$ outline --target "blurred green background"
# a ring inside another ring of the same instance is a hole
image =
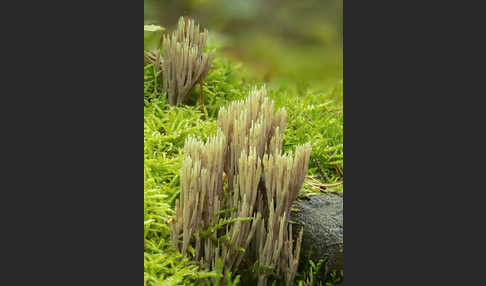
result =
[[[245,67],[251,74],[268,82],[285,82],[319,88],[328,88],[334,86],[342,77],[342,0],[144,0],[144,24],[157,24],[166,28],[170,31],[176,26],[179,16],[185,15],[193,17],[204,28],[208,29],[213,43],[217,43],[218,51],[227,57],[243,63]]]

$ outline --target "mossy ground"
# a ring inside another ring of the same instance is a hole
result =
[[[179,192],[179,171],[181,167],[183,145],[187,136],[192,135],[199,139],[205,140],[216,131],[217,126],[216,119],[219,108],[232,100],[246,98],[251,87],[264,84],[262,80],[245,72],[241,65],[237,65],[217,54],[212,68],[203,84],[205,114],[200,111],[199,100],[199,84],[194,88],[188,105],[177,107],[169,106],[161,94],[155,70],[152,65],[144,65],[144,281],[146,285],[198,285],[200,278],[219,275],[215,273],[202,271],[192,262],[179,257],[171,245],[168,222],[174,211],[174,204]],[[295,149],[296,145],[311,141],[312,151],[308,174],[316,178],[304,184],[302,194],[320,193],[319,183],[339,185],[325,191],[342,192],[342,185],[336,184],[343,181],[343,130],[342,85],[341,81],[328,88],[317,88],[285,80],[277,80],[267,84],[268,96],[275,101],[277,107],[285,107],[288,115],[284,141],[284,152]],[[313,263],[302,267],[296,279],[296,285],[302,285],[308,280]]]

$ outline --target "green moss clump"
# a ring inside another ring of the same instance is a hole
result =
[[[200,285],[200,279],[206,277],[220,277],[222,273],[203,271],[190,261],[181,258],[171,245],[168,221],[174,215],[174,204],[179,194],[180,172],[184,142],[189,135],[204,141],[216,133],[217,124],[216,119],[219,109],[228,102],[246,97],[252,86],[263,85],[262,81],[253,77],[249,80],[248,74],[242,67],[216,54],[212,67],[203,83],[204,107],[204,115],[199,109],[199,83],[190,92],[189,106],[173,107],[167,104],[156,69],[150,64],[144,64],[144,281],[147,286],[156,285]],[[268,97],[275,101],[276,107],[285,107],[288,114],[284,140],[283,152],[294,151],[296,146],[310,141],[312,145],[309,173],[322,183],[330,184],[342,182],[343,160],[343,129],[342,92],[341,83],[330,89],[317,89],[288,82],[274,82],[268,85]],[[320,192],[305,182],[302,192],[309,194]],[[238,275],[244,275],[245,269],[239,273],[233,273],[234,278],[228,279],[235,285],[239,283]],[[302,272],[297,275],[303,278],[295,284],[303,285],[308,273]],[[342,192],[342,185],[328,190]]]

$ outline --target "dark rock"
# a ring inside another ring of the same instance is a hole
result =
[[[320,259],[328,257],[327,266],[328,270],[334,269],[339,270],[343,269],[343,251],[344,247],[343,240],[343,198],[335,194],[323,194],[323,195],[307,197],[296,201],[292,208],[297,210],[291,212],[290,219],[293,223],[293,233],[295,240],[302,226],[304,227],[303,238],[301,247],[300,264],[305,263],[309,258],[316,262]]]

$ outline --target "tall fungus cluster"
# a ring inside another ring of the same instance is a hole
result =
[[[204,269],[215,270],[217,263],[221,263],[225,278],[228,272],[234,272],[244,265],[253,269],[259,285],[266,285],[269,275],[280,275],[289,284],[294,278],[297,270],[302,234],[301,229],[296,243],[292,239],[292,228],[289,224],[289,215],[291,204],[296,198],[306,175],[311,148],[309,144],[297,147],[294,154],[282,155],[282,139],[286,123],[286,111],[281,109],[275,111],[274,103],[266,97],[266,89],[254,90],[246,100],[233,102],[219,111],[217,134],[204,143],[189,137],[185,143],[181,176],[181,185],[180,198],[176,202],[176,214],[172,223],[172,239],[174,247],[184,255],[198,261]]]
[[[167,93],[169,104],[174,105],[183,103],[186,99],[189,92],[198,80],[205,78],[211,65],[214,54],[213,51],[207,54],[204,53],[208,33],[207,29],[200,33],[199,25],[195,23],[193,19],[180,17],[177,28],[172,34],[163,36],[163,60],[162,58],[163,91]]]

